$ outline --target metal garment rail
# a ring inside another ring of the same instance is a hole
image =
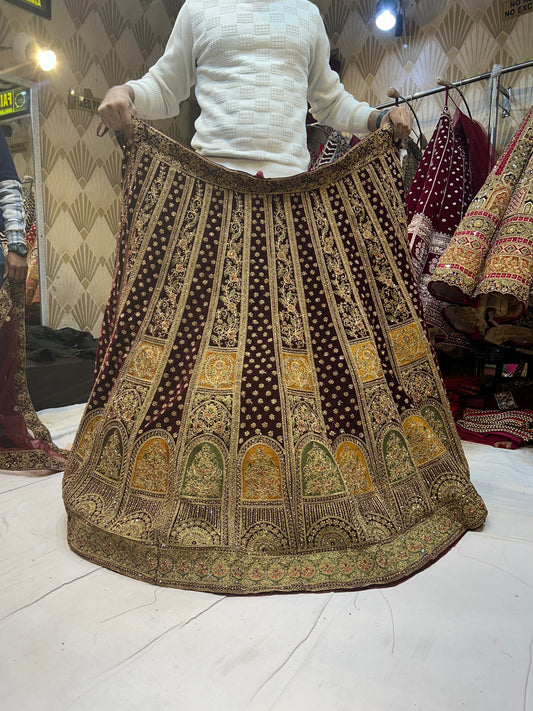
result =
[[[499,86],[499,79],[501,75],[525,69],[533,66],[533,59],[525,62],[503,68],[499,71],[495,72],[490,71],[473,77],[455,82],[445,83],[438,87],[428,90],[415,93],[409,96],[399,98],[399,99],[381,104],[374,107],[377,109],[389,108],[399,103],[405,103],[442,92],[448,88],[450,89],[463,86],[483,80],[491,79],[491,107],[489,123],[489,132],[493,146],[496,140],[498,118],[497,117]]]

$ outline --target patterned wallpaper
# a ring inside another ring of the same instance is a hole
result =
[[[104,305],[110,288],[115,237],[119,218],[119,189],[120,153],[112,137],[96,138],[97,119],[93,114],[67,108],[68,90],[90,88],[100,99],[110,85],[141,75],[161,53],[182,0],[53,0],[53,20],[47,21],[0,0],[0,45],[7,46],[17,33],[24,31],[56,50],[60,66],[40,83],[39,90],[50,325],[55,328],[70,326],[98,334]],[[387,100],[387,89],[394,85],[403,95],[435,87],[438,75],[457,80],[490,70],[496,62],[505,66],[531,59],[533,12],[513,20],[501,20],[501,1],[403,0],[408,9],[402,38],[377,32],[372,22],[375,0],[318,0],[335,53],[340,57],[344,84],[356,97],[377,105]],[[515,112],[501,128],[504,139],[519,119],[520,107],[533,103],[532,71],[506,75],[505,84],[513,87]],[[426,135],[430,135],[443,105],[443,93],[417,102],[416,109]],[[180,118],[161,127],[176,139],[188,143],[195,107],[191,103]],[[485,123],[487,114],[484,82],[464,88],[473,114]]]
[[[402,0],[405,16],[402,37],[396,38],[393,31],[384,34],[376,29],[373,19],[376,4],[375,0],[318,0],[333,48],[341,60],[343,84],[357,98],[366,100],[373,106],[389,101],[386,91],[394,86],[403,97],[437,87],[437,77],[443,77],[454,82],[491,71],[494,65],[510,66],[533,59],[533,13],[529,12],[511,19],[503,20],[503,0]],[[512,87],[513,112],[509,119],[499,120],[498,147],[502,148],[513,133],[525,111],[533,102],[533,68],[503,75],[501,80],[504,87]],[[444,92],[414,101],[414,107],[425,134],[429,139],[444,104]],[[486,80],[465,86],[462,90],[473,116],[487,128],[489,100]],[[451,90],[449,107],[454,110],[452,99],[465,111],[460,95]]]
[[[98,334],[103,310],[111,284],[115,240],[119,218],[119,186],[121,153],[114,139],[108,135],[102,138],[96,137],[97,115],[67,108],[67,97],[71,88],[81,92],[88,87],[100,99],[109,86],[141,75],[161,54],[182,0],[53,0],[53,21],[40,18],[4,1],[0,0],[0,45],[7,47],[18,33],[25,32],[53,49],[58,57],[58,68],[48,75],[32,75],[27,68],[21,68],[17,74],[23,79],[42,79],[38,87],[40,114],[42,167],[50,324],[54,329],[68,326]],[[185,110],[184,119],[160,126],[176,138],[186,142],[190,133],[189,116]],[[14,66],[16,59],[2,55],[2,68]]]

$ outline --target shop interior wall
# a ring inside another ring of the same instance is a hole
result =
[[[109,86],[141,75],[161,54],[182,0],[53,0],[53,21],[44,20],[8,3],[1,2],[0,45],[7,45],[18,32],[26,32],[56,51],[59,61],[58,68],[40,83],[39,90],[46,241],[50,323],[53,328],[68,326],[98,334],[111,281],[114,248],[119,218],[119,189],[121,153],[113,137],[96,138],[97,117],[93,114],[67,108],[68,91],[90,89],[96,97],[102,97]],[[488,71],[497,63],[507,66],[531,59],[531,38],[533,34],[533,12],[508,20],[503,19],[503,2],[434,0],[407,1],[403,36],[397,39],[393,33],[379,33],[373,24],[374,0],[317,0],[335,53],[341,61],[343,83],[350,92],[373,105],[386,101],[389,87],[394,86],[404,95],[435,87],[439,75],[454,81]],[[532,71],[505,76],[505,85],[513,87],[515,108],[533,104]],[[159,125],[171,136],[187,144],[191,136],[196,105],[190,100],[179,119]],[[417,102],[416,109],[426,135],[430,136],[443,105],[443,93]],[[464,89],[474,117],[487,124],[486,81]],[[507,124],[501,122],[500,141],[510,136],[523,112],[515,111]]]
[[[376,105],[389,101],[386,91],[393,86],[404,96],[435,88],[439,77],[457,81],[491,71],[494,65],[510,66],[533,59],[533,12],[514,12],[514,16],[505,18],[504,14],[510,3],[503,0],[401,0],[406,12],[402,36],[396,38],[394,31],[384,33],[377,30],[373,20],[376,4],[375,0],[318,0],[332,46],[341,62],[343,84],[355,96]],[[506,74],[501,79],[503,87],[512,87],[512,112],[509,119],[498,120],[498,149],[503,148],[516,129],[525,112],[533,103],[533,68],[519,72]],[[489,112],[487,80],[466,86],[462,89],[474,118],[487,128]],[[426,137],[430,137],[444,105],[444,92],[415,102],[414,107]],[[465,110],[457,91],[449,95]],[[449,106],[453,113],[455,107],[450,99]],[[526,7],[527,3],[519,1],[516,5]]]
[[[58,67],[48,75],[37,75],[24,68],[17,70],[21,80],[38,81],[46,250],[46,269],[49,300],[50,327],[55,328],[70,327],[98,334],[104,307],[110,290],[120,206],[119,200],[121,152],[113,136],[97,137],[97,114],[67,108],[67,97],[71,88],[83,94],[87,88],[100,99],[108,87],[142,75],[161,54],[180,6],[181,0],[52,0],[52,20],[41,18],[3,0],[0,4],[0,45],[9,46],[18,33],[24,32],[55,51],[58,58]],[[170,123],[161,122],[158,126],[186,144],[192,132],[191,112],[187,106],[181,118]],[[2,68],[13,66],[14,58],[3,52]]]

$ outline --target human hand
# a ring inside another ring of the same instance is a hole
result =
[[[131,119],[137,112],[134,103],[134,93],[132,88],[126,85],[120,85],[109,89],[99,107],[98,112],[101,120],[107,128],[125,133],[128,136],[131,131]]]
[[[384,117],[381,123],[382,127],[385,123],[389,123],[393,125],[394,140],[399,141],[408,137],[412,129],[414,120],[412,112],[407,108],[403,106],[393,106]]]
[[[17,282],[25,281],[28,269],[27,261],[26,257],[21,256],[17,253],[8,251],[5,261],[5,266],[4,275],[6,279],[10,279],[10,281]]]

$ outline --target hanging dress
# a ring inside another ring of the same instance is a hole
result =
[[[460,306],[446,306],[447,318],[464,332],[497,343],[509,343],[518,346],[531,347],[533,340],[530,334],[531,317],[528,313],[533,277],[533,109],[531,109],[474,199],[434,271],[430,283],[431,292],[439,298]],[[516,323],[515,336],[513,340],[513,327]],[[501,325],[505,334],[499,333]]]
[[[396,581],[427,565],[466,532],[483,524],[487,510],[472,485],[432,352],[424,332],[407,243],[399,161],[387,128],[372,134],[334,163],[289,178],[265,179],[218,166],[135,119],[132,140],[126,148],[121,226],[112,291],[104,318],[97,359],[95,384],[65,472],[63,493],[68,516],[68,541],[74,551],[99,564],[155,584],[223,593],[349,589]]]
[[[408,224],[408,238],[423,305],[424,315],[433,342],[439,349],[462,352],[473,349],[469,340],[455,329],[442,317],[442,304],[427,288],[432,273],[454,232],[472,197],[472,184],[468,152],[463,132],[454,128],[448,108],[445,106],[433,134],[420,162],[406,197]]]

